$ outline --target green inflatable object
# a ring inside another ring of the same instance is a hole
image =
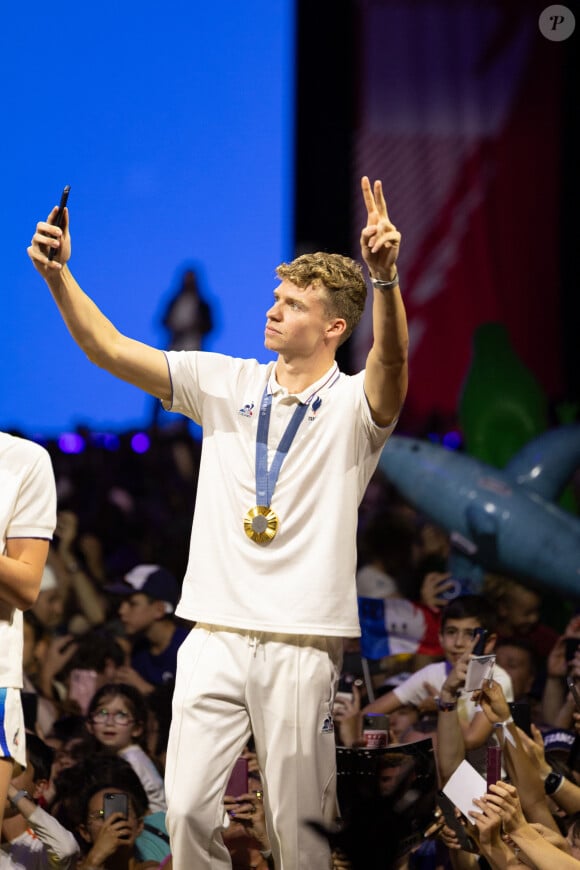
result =
[[[548,398],[535,377],[518,356],[513,348],[506,328],[503,324],[493,322],[480,325],[474,333],[472,359],[461,392],[458,409],[459,420],[467,453],[497,468],[504,468],[510,458],[528,442],[548,428]]]

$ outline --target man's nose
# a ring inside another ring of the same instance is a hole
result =
[[[275,320],[279,319],[280,313],[280,308],[279,303],[275,302],[266,313],[266,317],[271,320]]]

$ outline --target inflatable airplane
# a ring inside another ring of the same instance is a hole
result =
[[[580,425],[570,425],[546,432],[531,441],[515,455],[504,469],[499,470],[465,454],[457,453],[423,440],[394,436],[386,443],[378,466],[406,500],[429,519],[449,532],[453,547],[449,566],[453,574],[462,580],[465,591],[479,591],[485,570],[520,578],[567,595],[580,597],[580,519],[561,509],[554,503],[580,464]]]

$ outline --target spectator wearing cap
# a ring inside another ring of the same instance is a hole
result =
[[[126,634],[132,642],[130,665],[120,668],[117,674],[117,680],[133,686],[145,694],[149,694],[158,686],[173,682],[175,678],[178,649],[190,630],[175,623],[174,611],[181,591],[174,576],[166,569],[158,565],[144,564],[135,567],[126,574],[121,582],[105,587],[105,591],[122,597],[118,612]]]

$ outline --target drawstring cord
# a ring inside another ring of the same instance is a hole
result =
[[[248,644],[253,650],[253,655],[255,659],[257,652],[258,647],[262,642],[262,633],[249,633],[248,636]]]

